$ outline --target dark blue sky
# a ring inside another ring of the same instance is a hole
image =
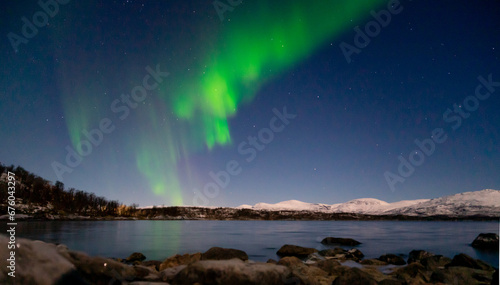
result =
[[[196,131],[207,127],[206,117],[182,118],[171,104],[192,96],[185,91],[202,79],[190,73],[192,68],[201,74],[206,57],[218,63],[231,49],[232,37],[239,37],[237,21],[262,12],[262,6],[244,2],[225,14],[222,22],[210,1],[93,1],[59,4],[59,11],[26,43],[19,44],[15,53],[7,34],[22,34],[22,16],[31,19],[41,8],[33,1],[5,1],[0,4],[5,12],[1,27],[2,75],[0,79],[1,88],[0,162],[19,165],[53,182],[59,179],[53,167],[54,160],[64,164],[67,146],[72,146],[74,138],[82,139],[81,130],[95,128],[103,118],[109,118],[114,127],[80,164],[62,176],[66,187],[73,187],[128,204],[137,203],[141,205],[205,204],[219,206],[234,206],[259,202],[273,203],[290,199],[331,204],[358,198],[372,197],[390,202],[408,199],[429,198],[489,188],[500,189],[500,111],[500,66],[499,61],[500,3],[496,1],[401,1],[401,12],[392,16],[390,22],[347,62],[339,44],[343,42],[355,46],[355,25],[361,28],[374,19],[370,12],[386,9],[389,1],[359,9],[353,21],[343,22],[341,30],[322,34],[322,38],[301,38],[316,44],[287,65],[266,65],[255,85],[243,85],[236,76],[232,80],[251,95],[239,97],[234,113],[225,117],[232,143],[208,143]],[[137,108],[130,108],[130,115],[122,120],[109,108],[113,101],[139,84],[148,72],[145,67],[156,68],[170,72]],[[287,30],[296,27],[287,21],[284,8],[263,12]],[[407,162],[413,152],[414,171],[410,174],[398,171],[401,155]],[[414,141],[430,140],[432,133],[441,131],[433,136],[435,147],[428,156]],[[237,56],[259,58],[259,41]],[[288,113],[297,115],[286,124],[273,118],[286,107]],[[220,185],[210,174],[226,170],[229,161],[235,175],[221,176]],[[345,11],[332,11],[331,19],[319,14],[321,24],[336,20]],[[250,143],[249,136],[258,136],[260,131],[263,149]],[[193,102],[204,115],[203,106],[212,102],[200,100]],[[176,153],[175,163],[165,162],[162,155],[170,156]],[[270,121],[281,129],[271,133]],[[486,87],[477,77],[493,82]],[[385,177],[391,172],[392,188]],[[226,76],[233,76],[229,65]],[[250,21],[247,32],[256,24]]]

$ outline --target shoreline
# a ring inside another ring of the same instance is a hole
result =
[[[16,258],[17,271],[15,279],[3,274],[3,284],[10,284],[14,281],[26,284],[53,284],[59,282],[66,284],[142,284],[138,282],[157,282],[153,284],[192,284],[196,282],[204,284],[351,284],[356,281],[365,284],[432,284],[438,282],[445,284],[498,284],[498,269],[478,259],[474,259],[465,254],[458,254],[451,258],[421,250],[411,250],[406,260],[398,255],[387,253],[375,258],[365,259],[363,253],[356,248],[359,242],[349,238],[326,237],[320,242],[328,248],[321,250],[294,245],[285,244],[276,253],[280,260],[270,259],[266,262],[258,262],[250,260],[246,252],[238,249],[213,247],[204,252],[176,254],[161,260],[149,260],[141,253],[135,252],[124,258],[109,258],[89,255],[83,252],[74,251],[62,244],[54,244],[21,238],[17,241]],[[3,273],[8,269],[4,258],[0,263]],[[0,234],[0,243],[7,243],[8,237]],[[1,246],[0,253],[3,257],[6,252],[6,246]],[[352,249],[343,249],[337,246],[347,246]],[[38,280],[51,280],[44,283]]]
[[[138,209],[135,215],[125,216],[114,216],[82,215],[71,213],[60,213],[52,211],[41,211],[34,213],[27,211],[18,211],[15,216],[15,221],[91,221],[114,220],[225,220],[230,221],[234,220],[265,221],[270,221],[274,220],[281,221],[369,221],[478,221],[500,221],[500,217],[496,216],[478,215],[429,215],[425,216],[405,215],[376,215],[349,213],[335,213],[304,211],[287,211],[257,210],[226,208],[175,207],[164,207],[166,208],[148,209]],[[1,215],[0,221],[5,221],[9,219],[9,215]]]

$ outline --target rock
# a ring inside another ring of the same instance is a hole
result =
[[[389,264],[387,262],[376,259],[364,259],[366,260],[362,260],[358,263],[365,265],[369,265],[380,266]]]
[[[408,260],[407,262],[408,264],[419,261],[424,258],[432,256],[434,256],[434,254],[423,250],[412,250],[409,254]]]
[[[291,271],[291,279],[289,284],[331,284],[333,278],[329,276],[328,272],[316,266],[309,266],[296,257],[291,256],[289,257],[285,257],[279,260],[278,264],[287,266]],[[296,280],[296,283],[291,281]]]
[[[296,278],[301,283],[291,283],[294,284],[331,284],[334,279],[334,276],[330,276],[327,272],[315,266],[310,266],[302,264],[290,269],[292,269],[292,275],[291,273],[292,278]]]
[[[451,259],[447,257],[445,257],[441,255],[435,255],[433,256],[427,257],[420,260],[420,263],[428,270],[432,270],[432,271],[438,268],[444,268],[444,266],[450,263]]]
[[[492,279],[491,285],[493,285],[500,284],[499,281],[499,273],[498,268],[494,273]]]
[[[128,262],[131,263],[135,261],[142,261],[146,259],[146,255],[145,257],[142,253],[136,252],[135,252],[130,255],[130,256],[125,259],[127,263]]]
[[[464,267],[450,267],[446,269],[438,269],[431,274],[430,281],[432,283],[457,284],[499,284],[497,283],[493,283],[494,276],[492,271],[488,271],[470,268]]]
[[[499,235],[495,233],[480,233],[475,239],[472,243],[471,246],[475,248],[480,249],[498,251],[499,249]]]
[[[333,285],[350,285],[359,284],[376,285],[377,281],[369,274],[356,267],[352,267],[354,268],[350,268],[346,271],[340,276],[336,278],[332,284]]]
[[[171,267],[175,267],[181,265],[187,265],[195,262],[201,260],[202,253],[196,253],[194,254],[187,254],[181,255],[177,254],[166,259],[161,263],[159,267],[159,271],[162,271],[167,268]]]
[[[336,245],[355,246],[361,244],[360,242],[350,238],[343,238],[327,237],[322,240],[321,243],[325,245]]]
[[[406,281],[407,283],[414,284],[425,284],[430,281],[430,277],[426,270],[424,266],[418,262],[414,262],[406,266],[399,268],[392,273],[391,275],[395,276],[397,279]]]
[[[72,263],[73,263],[83,277],[92,284],[104,284],[113,283],[113,280],[122,282],[135,280],[136,276],[136,272],[133,267],[116,261],[115,260],[99,257],[90,257],[83,252],[69,251],[63,255]]]
[[[359,261],[362,257],[363,259],[364,255],[360,250],[356,249],[352,249],[348,251],[341,248],[335,248],[333,249],[328,249],[320,251],[319,253],[321,256],[325,256],[327,259],[331,258],[341,260],[350,260]]]
[[[341,248],[335,247],[337,248],[331,249],[327,249],[319,251],[319,254],[326,257],[333,257],[337,255],[344,254],[348,253],[346,252],[348,251]]]
[[[357,259],[361,259],[365,256],[364,255],[360,250],[356,249],[352,249],[347,252],[347,253],[353,257]]]
[[[268,259],[266,263],[277,264],[278,262],[276,260],[272,259]]]
[[[303,264],[303,262],[298,258],[294,256],[288,256],[280,259],[277,264],[279,265],[283,265],[289,267],[290,267],[297,264]]]
[[[201,259],[202,260],[226,260],[236,258],[238,258],[244,261],[248,259],[248,255],[243,251],[235,249],[216,247],[212,247],[204,253],[202,254]]]
[[[277,255],[281,257],[288,256],[294,256],[300,258],[305,258],[309,255],[315,252],[317,252],[317,250],[313,248],[309,248],[293,245],[284,244],[277,252]]]
[[[329,260],[320,261],[316,264],[314,265],[331,275],[335,277],[342,275],[345,271],[349,269],[349,267],[341,265],[340,262],[337,261],[333,259],[327,259]]]
[[[392,254],[387,254],[380,256],[378,259],[381,261],[387,262],[388,264],[399,265],[405,265],[406,263],[402,257]]]
[[[458,266],[484,270],[492,271],[495,270],[491,266],[480,260],[478,260],[474,259],[467,255],[462,253],[462,254],[455,255],[451,262],[445,266],[446,268],[451,267],[456,267]]]
[[[170,267],[165,269],[160,272],[160,276],[162,280],[162,281],[166,281],[171,282],[178,273],[182,270],[188,266],[186,265],[181,265],[174,267]]]
[[[178,273],[171,282],[173,284],[244,284],[250,285],[265,284],[285,284],[285,281],[290,273],[290,271],[287,267],[283,266],[266,263],[245,263],[240,259],[236,258],[229,260],[204,260],[193,263],[189,265]]]
[[[135,265],[133,267],[136,273],[136,278],[139,278],[140,280],[149,281],[160,281],[161,279],[159,272],[152,268],[141,265]]]
[[[399,280],[393,279],[385,279],[377,283],[380,285],[406,285],[407,283],[407,282]],[[411,284],[413,284],[412,282]]]
[[[58,283],[65,284],[85,284],[85,283],[73,264],[61,255],[59,251],[63,251],[67,249],[57,247],[56,245],[39,241],[33,241],[16,237],[15,260],[15,271],[14,278],[8,275],[10,263],[6,258],[10,258],[10,250],[8,247],[9,238],[4,235],[0,235],[0,267],[0,284],[12,284],[13,280],[17,284],[54,284]]]
[[[153,268],[158,271],[159,271],[160,266],[162,262],[160,261],[152,260],[148,260],[150,261],[144,261],[140,264],[147,267]]]
[[[309,255],[306,259],[304,263],[307,264],[314,264],[320,261],[325,259],[324,257],[320,255],[316,252]]]

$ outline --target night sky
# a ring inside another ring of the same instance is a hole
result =
[[[334,204],[358,198],[376,198],[389,202],[409,199],[430,198],[483,189],[500,189],[500,59],[500,1],[494,1],[293,1],[134,1],[42,1],[44,8],[35,1],[1,1],[1,57],[0,162],[19,165],[46,179],[128,204],[235,206],[260,202],[274,203],[292,199],[308,202]]]

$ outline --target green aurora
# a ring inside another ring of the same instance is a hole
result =
[[[183,205],[183,193],[178,176],[178,163],[196,152],[211,150],[215,147],[231,144],[231,135],[228,120],[236,114],[240,105],[251,102],[262,85],[307,57],[328,42],[334,41],[342,32],[352,29],[356,24],[370,17],[370,11],[387,2],[379,0],[344,0],[340,1],[276,1],[251,1],[243,3],[224,15],[226,20],[215,25],[216,29],[211,35],[202,38],[206,40],[202,50],[197,51],[196,61],[187,63],[181,57],[175,61],[185,65],[181,67],[159,61],[160,65],[170,69],[171,74],[152,95],[145,100],[151,103],[131,111],[138,113],[144,127],[134,133],[131,139],[137,167],[149,184],[149,190],[160,197],[164,205]],[[90,114],[98,103],[93,97],[76,94],[80,101],[68,100],[63,96],[62,103],[65,110],[65,117],[70,139],[75,148],[82,138],[82,130],[96,124],[96,118]],[[88,94],[102,87],[96,85],[86,92],[80,87],[68,93],[82,92]],[[103,117],[109,116],[109,110],[103,110]],[[188,67],[196,72],[188,73],[184,72]],[[182,169],[183,173],[191,175],[189,169]],[[154,140],[140,138],[151,138],[153,133]],[[214,10],[214,18],[218,19]]]

